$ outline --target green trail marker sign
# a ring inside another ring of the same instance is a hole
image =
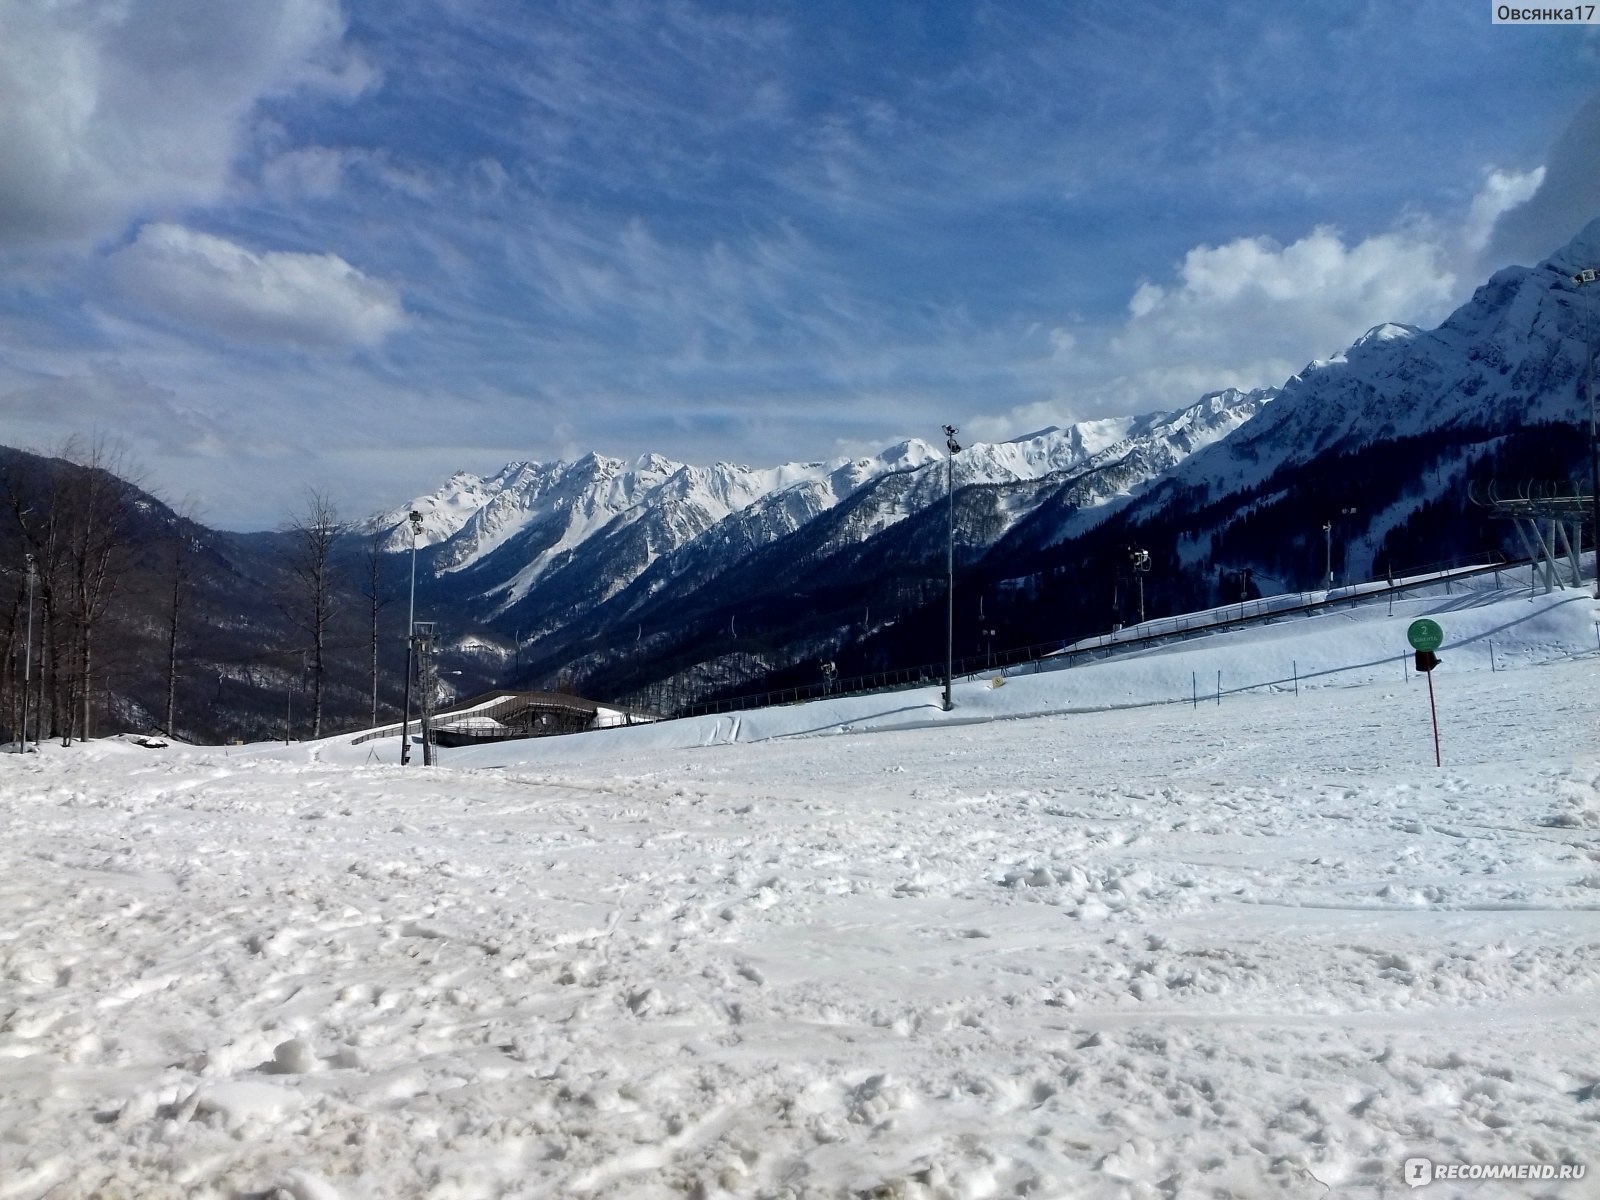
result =
[[[1444,634],[1441,626],[1432,620],[1423,618],[1412,622],[1407,631],[1408,641],[1416,652],[1418,671],[1426,673],[1432,721],[1436,766],[1442,765],[1439,742],[1438,721],[1434,693],[1432,672],[1438,661],[1433,653],[1442,643]]]
[[[1430,652],[1438,649],[1442,643],[1444,635],[1440,625],[1429,619],[1420,619],[1415,621],[1408,627],[1407,634],[1408,641],[1414,650]]]

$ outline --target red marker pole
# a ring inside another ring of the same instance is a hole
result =
[[[1436,767],[1442,766],[1440,750],[1438,722],[1434,698],[1434,691],[1432,683],[1432,671],[1426,673],[1428,685],[1430,704],[1430,713],[1432,717],[1433,735],[1436,763]]]

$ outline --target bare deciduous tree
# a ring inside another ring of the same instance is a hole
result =
[[[26,568],[15,571],[12,595],[6,605],[4,659],[0,661],[0,697],[3,697],[7,731],[14,735],[23,727],[23,653],[21,648],[26,637],[25,626]]]
[[[176,709],[179,668],[179,651],[183,628],[183,623],[195,578],[195,547],[187,527],[189,518],[181,513],[171,528],[164,565],[167,573],[167,651],[164,729],[169,736],[176,735]]]
[[[375,528],[368,536],[363,556],[361,593],[368,602],[371,622],[371,725],[375,727],[378,723],[379,695],[379,664],[380,630],[379,621],[381,610],[392,598],[382,587],[382,569],[385,553],[383,545],[390,531]]]
[[[60,468],[67,464],[51,461],[41,464],[29,461],[8,472],[4,481],[5,503],[26,550],[34,555],[39,595],[38,726],[48,726],[49,735],[55,735],[63,710],[58,683],[63,631],[61,595],[64,588],[65,507],[59,485]]]
[[[27,476],[4,480],[5,505],[38,569],[41,625],[39,669],[41,708],[48,697],[50,731],[69,743],[74,736],[91,737],[97,644],[102,625],[114,603],[131,559],[132,495],[124,452],[119,444],[98,438],[91,441],[68,440],[55,457],[28,465]]]
[[[342,530],[336,508],[327,494],[315,488],[307,490],[301,509],[292,517],[288,531],[292,536],[287,565],[296,583],[298,604],[294,619],[309,636],[310,669],[312,677],[312,739],[320,737],[325,686],[327,634],[335,606],[335,591],[332,573],[332,556],[335,543]]]
[[[120,446],[97,439],[82,447],[71,446],[64,456],[78,469],[68,472],[70,537],[67,552],[71,611],[77,654],[77,706],[81,711],[80,734],[85,738],[91,737],[92,685],[96,637],[129,564],[131,501],[125,457]]]

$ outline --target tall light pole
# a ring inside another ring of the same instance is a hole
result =
[[[28,552],[25,556],[28,583],[27,616],[25,646],[25,660],[19,744],[19,753],[25,753],[27,749],[27,738],[31,684],[31,659],[34,594],[36,571],[34,555]]]
[[[1592,541],[1595,557],[1595,596],[1600,600],[1600,439],[1597,435],[1596,408],[1593,378],[1594,353],[1590,333],[1590,310],[1592,303],[1584,304],[1584,337],[1586,352],[1585,382],[1590,419],[1591,515]],[[1595,283],[1600,276],[1595,269],[1585,269],[1572,276],[1573,283],[1579,288]]]
[[[1331,556],[1333,524],[1331,517],[1324,522],[1323,528],[1326,536],[1326,586],[1331,591],[1335,585],[1335,580]],[[1354,515],[1358,510],[1354,507],[1346,507],[1339,509],[1337,515],[1344,517]],[[1348,585],[1348,562],[1346,558],[1346,577]]]
[[[948,452],[947,461],[947,653],[943,695],[943,710],[949,712],[952,708],[953,642],[953,560],[954,530],[953,483],[953,464],[955,455],[963,449],[955,439],[956,427],[944,424],[943,429],[946,436]]]
[[[422,517],[415,509],[408,514],[411,537],[411,572],[406,641],[406,670],[404,688],[404,711],[400,764],[408,766],[410,758],[409,726],[411,711],[411,698],[415,620],[416,553],[417,537],[421,531]]]
[[[1149,572],[1151,564],[1150,551],[1143,549],[1134,549],[1130,551],[1131,565],[1138,587],[1138,603],[1139,621],[1141,625],[1145,622],[1146,616],[1143,581],[1145,574]]]

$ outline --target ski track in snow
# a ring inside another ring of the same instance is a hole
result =
[[[1516,670],[1438,675],[1446,767],[1434,769],[1420,681],[1224,698],[1225,702],[739,744],[739,717],[725,717],[713,745],[635,753],[540,746],[545,759],[493,771],[366,767],[114,742],[0,759],[0,912],[0,1199],[87,1197],[1079,1197],[1402,1196],[1405,1158],[1584,1163],[1600,1173],[1600,754],[1600,685],[1594,654]],[[1577,1197],[1596,1194],[1589,1182],[1435,1184],[1421,1195]]]

